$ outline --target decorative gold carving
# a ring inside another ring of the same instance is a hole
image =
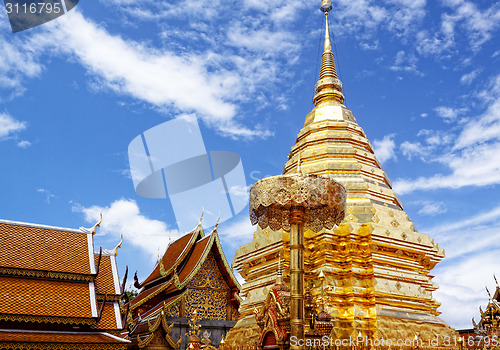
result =
[[[274,231],[281,229],[290,232],[290,210],[294,207],[305,207],[308,213],[305,217],[304,228],[318,232],[323,228],[331,229],[335,225],[340,223],[345,214],[345,206],[346,192],[343,186],[329,178],[313,175],[292,174],[294,175],[283,175],[270,177],[262,179],[253,185],[250,191],[250,216],[252,224],[258,224],[263,229],[269,226]]]
[[[193,278],[189,284],[189,287],[207,288],[225,290],[230,289],[225,281],[223,276],[220,271],[213,253],[210,252],[198,272]]]
[[[142,349],[149,345],[157,345],[170,346],[175,349],[179,348],[182,341],[182,337],[176,342],[173,341],[171,334],[174,324],[168,325],[166,318],[168,315],[162,310],[158,316],[156,317],[155,322],[151,324],[148,319],[148,329],[149,333],[141,340],[140,336],[137,334],[138,347]],[[162,332],[164,332],[166,336],[162,337]],[[160,329],[160,323],[163,326]]]
[[[259,338],[259,345],[263,345],[263,341],[266,335],[271,331],[280,345],[286,340],[287,335],[290,331],[290,292],[288,287],[284,283],[282,278],[278,277],[276,284],[271,288],[262,307],[254,309],[254,316],[261,330]]]
[[[14,275],[28,277],[46,278],[55,279],[69,280],[76,281],[86,281],[90,282],[95,281],[95,277],[90,275],[77,274],[46,271],[37,270],[33,270],[13,268],[0,268],[0,274],[5,275]]]
[[[177,302],[166,309],[165,312],[166,317],[179,317],[180,311],[180,301]]]
[[[197,311],[202,319],[212,319],[225,320],[227,313],[227,306],[228,292],[223,290],[205,289],[200,290],[198,289],[190,289],[186,302],[186,312],[188,316]]]
[[[61,317],[43,316],[21,315],[0,314],[0,321],[13,321],[22,322],[45,323],[68,324],[79,324],[92,325],[97,323],[95,319],[89,318],[81,318]]]

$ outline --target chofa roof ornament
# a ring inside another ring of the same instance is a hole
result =
[[[90,233],[95,236],[97,227],[100,227],[100,225],[102,222],[102,213],[100,213],[100,218],[99,222],[98,222],[91,228],[86,228],[82,226],[78,229],[82,232],[86,234],[90,234]]]

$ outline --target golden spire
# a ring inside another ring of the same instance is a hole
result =
[[[343,104],[344,98],[342,84],[337,75],[331,44],[328,21],[328,14],[332,7],[330,0],[323,0],[321,4],[321,9],[325,14],[325,22],[326,20],[325,33],[324,50],[322,56],[322,60],[319,79],[315,86],[314,104],[317,106],[328,101],[338,104]]]

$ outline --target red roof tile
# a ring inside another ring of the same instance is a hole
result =
[[[161,309],[164,305],[168,305],[171,302],[179,298],[180,296],[181,295],[176,295],[163,300],[155,306],[151,308],[146,312],[144,312],[141,316],[142,319],[146,319],[148,317]]]
[[[39,280],[7,277],[0,277],[0,313],[4,314],[19,315],[46,316],[61,317],[88,318],[92,318],[89,283],[87,282],[69,282],[57,280]]]
[[[184,283],[191,273],[197,267],[201,260],[202,256],[211,240],[211,236],[208,236],[197,242],[189,258],[179,274],[179,279],[181,283]]]
[[[193,235],[199,236],[197,232],[192,232],[185,235],[174,242],[170,245],[165,253],[162,258],[163,265],[165,271],[168,271],[177,261],[183,253],[187,253],[187,251],[192,245],[194,239],[197,239]],[[151,274],[143,281],[142,285],[149,283],[161,277],[159,264],[157,264]]]
[[[89,250],[86,234],[59,229],[18,223],[14,223],[2,221],[0,224],[0,267],[51,271],[67,273],[90,274]]]
[[[130,303],[132,309],[136,307],[136,304],[145,299],[146,299],[154,293],[159,292],[159,290],[163,288],[167,285],[169,284],[169,282],[165,282],[163,283],[158,285],[154,287],[150,288],[139,293]]]

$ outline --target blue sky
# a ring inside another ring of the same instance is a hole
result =
[[[179,237],[170,201],[137,197],[130,176],[127,151],[129,142],[143,131],[176,117],[193,114],[198,118],[207,150],[234,151],[241,156],[248,186],[264,176],[280,174],[294,140],[312,106],[313,86],[318,76],[324,20],[316,2],[263,0],[165,1],[100,0],[82,2],[68,14],[45,25],[15,34],[11,32],[5,12],[0,10],[0,211],[3,219],[67,227],[92,226],[101,211],[105,217],[95,243],[112,250],[123,233],[126,239],[118,256],[121,276],[126,264],[142,278],[153,268],[158,250],[164,250],[169,238]],[[471,328],[471,317],[479,318],[478,306],[488,303],[484,285],[494,290],[493,273],[500,274],[496,260],[500,250],[500,2],[488,0],[382,0],[335,0],[331,21],[338,72],[344,84],[345,102],[366,132],[409,215],[420,232],[429,233],[446,251],[447,256],[432,272],[440,288],[435,297],[441,304],[442,317],[453,327]],[[247,209],[218,227],[229,262],[239,246],[252,238]]]

